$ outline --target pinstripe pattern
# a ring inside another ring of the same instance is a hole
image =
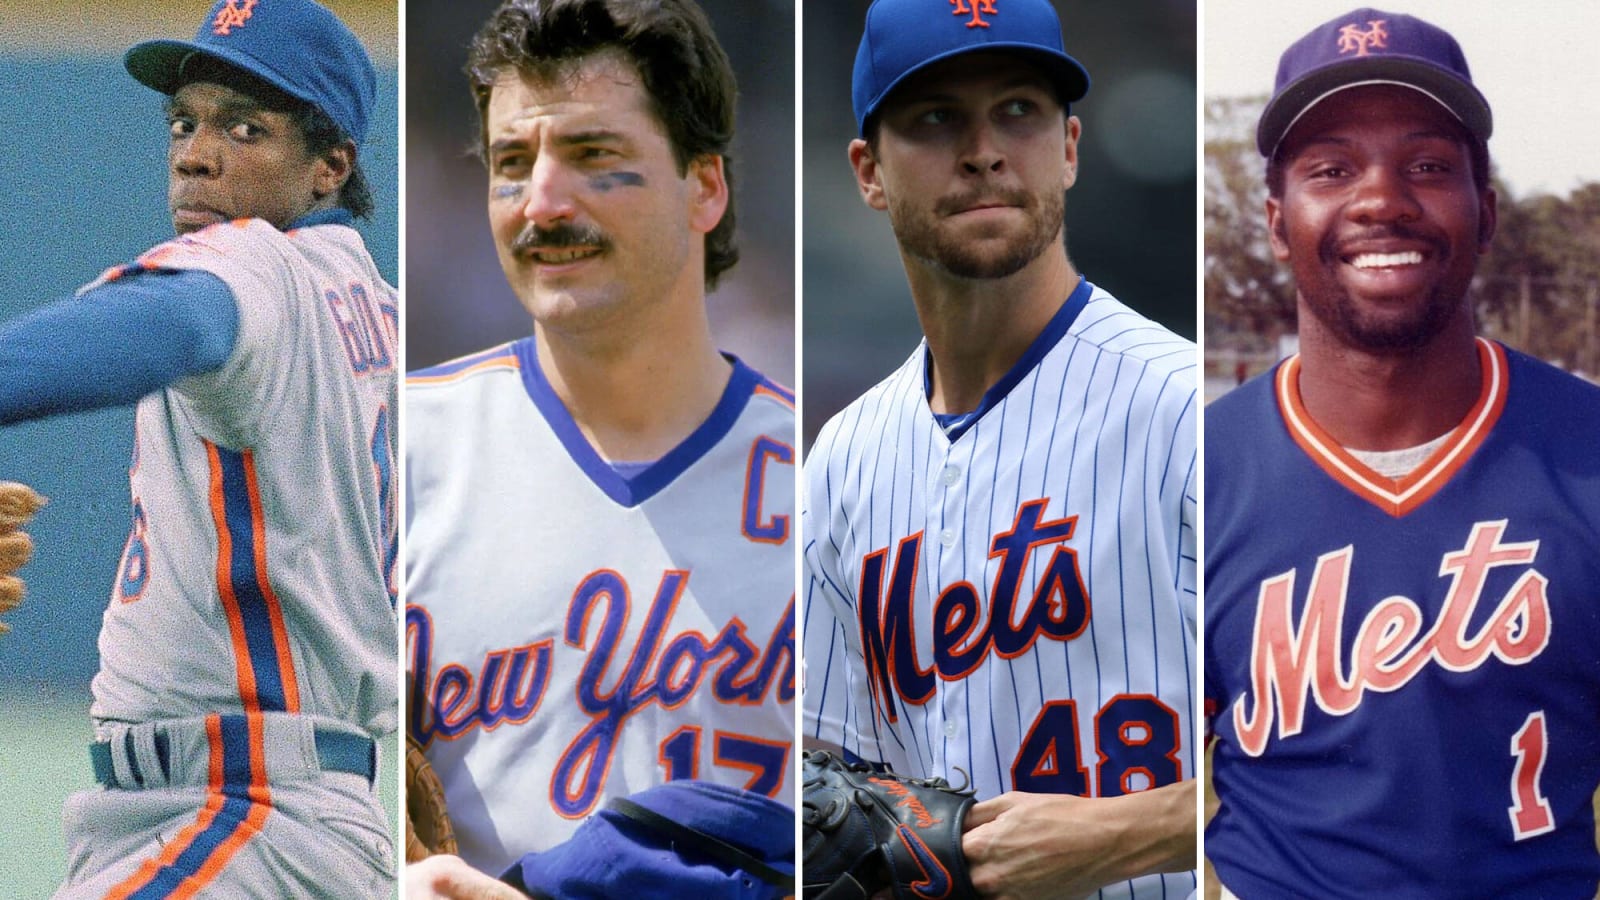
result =
[[[1066,308],[972,424],[948,437],[935,421],[926,401],[923,345],[901,368],[827,423],[807,463],[803,530],[805,549],[806,733],[911,774],[970,774],[981,798],[1013,789],[1061,789],[1081,769],[1088,793],[1115,793],[1196,774],[1194,727],[1196,412],[1194,347],[1084,281]],[[1006,594],[1003,539],[1035,523],[1057,537],[1035,543],[1013,580],[1012,627],[984,625]],[[1143,771],[1142,751],[1113,746],[1110,762],[1096,748],[1115,743],[1118,732],[1096,736],[1100,717],[1133,722],[1136,737],[1153,709],[1161,721],[1145,744],[1153,748],[1164,736],[1172,752]],[[896,652],[890,620],[908,607],[891,586],[900,550],[914,546],[909,643]],[[1103,896],[1186,896],[1194,877],[1184,873],[1108,887]],[[877,610],[887,658],[875,683],[893,685],[874,707],[873,652],[861,620],[863,603]],[[1074,558],[1084,591],[1082,631],[1073,632]],[[977,600],[962,619],[955,611],[965,582]],[[869,595],[877,569],[863,562],[884,550],[877,599]],[[1029,733],[1057,738],[1052,745],[1026,743]],[[968,653],[983,639],[994,642],[978,659]],[[1063,335],[1061,320],[1087,299]],[[931,685],[925,698],[907,685]]]

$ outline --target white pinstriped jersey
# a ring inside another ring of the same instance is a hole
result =
[[[441,776],[464,859],[481,870],[498,873],[522,855],[560,843],[607,801],[677,777],[713,780],[792,802],[794,659],[794,415],[791,395],[739,362],[708,420],[666,456],[632,475],[620,474],[590,447],[539,369],[532,337],[407,376],[406,668],[415,675],[406,721]]]
[[[1012,790],[1110,796],[1195,777],[1195,497],[1196,429],[1195,348],[1084,280],[1011,372],[986,394],[977,415],[946,432],[928,407],[925,343],[903,366],[832,419],[821,432],[805,468],[805,733],[910,775],[969,776],[981,799]],[[1195,885],[1187,872],[1107,886],[1103,896],[1185,896]]]
[[[115,278],[155,277],[150,270],[202,270],[220,277],[236,297],[239,315],[236,345],[224,367],[147,396],[138,403],[131,475],[133,523],[99,639],[101,669],[93,681],[94,719],[137,722],[228,712],[291,712],[336,720],[379,736],[395,730],[395,614],[390,584],[395,544],[396,295],[377,270],[357,231],[344,224],[307,224],[284,233],[261,219],[240,219],[168,241],[82,290],[82,302],[94,302],[93,288]],[[307,223],[348,218],[342,214],[314,214]]]

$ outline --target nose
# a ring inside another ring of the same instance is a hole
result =
[[[977,176],[1000,173],[1004,170],[1006,159],[1005,154],[992,127],[986,122],[975,122],[966,132],[959,159],[964,173]]]
[[[576,212],[573,192],[570,183],[570,173],[554,153],[542,153],[534,163],[524,184],[525,198],[522,213],[526,220],[545,229],[558,222],[573,218]]]
[[[1420,209],[1415,196],[1403,173],[1387,166],[1374,165],[1361,173],[1355,185],[1356,194],[1347,209],[1347,216],[1358,222],[1412,221],[1420,216]]]
[[[220,137],[209,128],[197,127],[192,133],[172,141],[170,151],[173,171],[188,177],[203,177],[217,174],[220,168]]]

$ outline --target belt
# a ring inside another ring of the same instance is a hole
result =
[[[362,775],[370,783],[375,777],[377,757],[376,745],[372,740],[361,735],[317,728],[314,733],[316,754],[322,770]],[[136,755],[133,750],[133,735],[127,732],[124,736],[127,757],[132,776],[132,783],[123,783],[117,777],[113,763],[113,749],[110,741],[93,742],[89,747],[91,763],[96,781],[111,789],[141,789],[145,787],[145,779],[139,769]],[[170,742],[167,734],[159,731],[154,736],[156,756],[162,770],[162,782],[170,777]]]

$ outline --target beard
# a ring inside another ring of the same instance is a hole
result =
[[[1450,293],[1437,284],[1420,305],[1396,315],[1375,315],[1361,310],[1343,290],[1319,297],[1302,294],[1311,313],[1345,345],[1375,354],[1408,353],[1423,348],[1444,331],[1459,312],[1463,297],[1462,293]]]
[[[1467,265],[1448,266],[1446,275],[1435,281],[1422,296],[1396,302],[1393,309],[1380,309],[1357,301],[1336,279],[1327,275],[1342,265],[1337,241],[1330,233],[1319,242],[1316,262],[1318,277],[1296,278],[1300,297],[1306,308],[1342,345],[1377,355],[1407,354],[1425,347],[1446,330],[1461,312],[1476,264],[1477,253]],[[1436,256],[1451,252],[1447,242],[1414,232],[1403,226],[1387,226],[1384,235],[1428,242]]]
[[[935,204],[931,213],[903,197],[888,197],[888,212],[893,230],[903,252],[958,277],[973,279],[999,279],[1018,272],[1056,242],[1063,226],[1065,191],[1058,191],[1036,196],[1019,189],[979,191],[942,200]],[[982,198],[1021,208],[1027,221],[1022,231],[1008,237],[1003,246],[993,249],[991,240],[975,241],[955,234],[943,227],[945,217],[971,206]]]

